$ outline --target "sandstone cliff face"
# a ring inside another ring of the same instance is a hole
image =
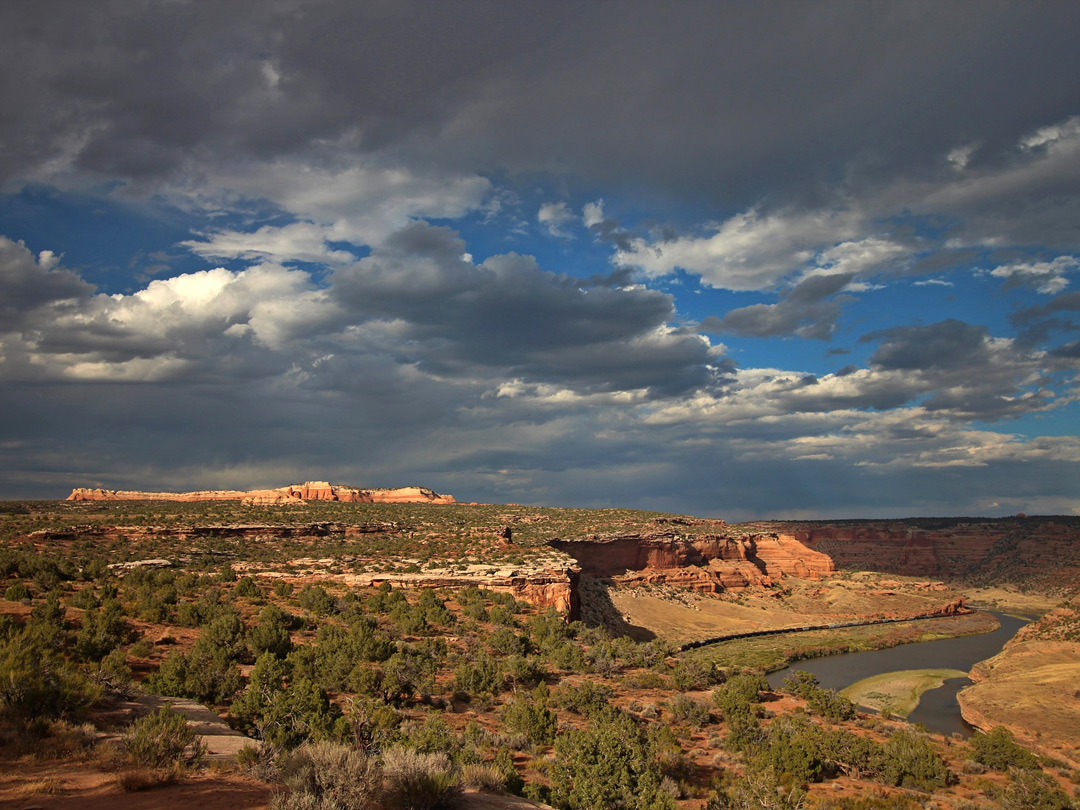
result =
[[[830,523],[763,522],[752,526],[790,535],[813,550],[827,554],[839,569],[887,572],[922,577],[953,579],[962,578],[974,584],[1003,583],[1025,584],[1039,588],[1067,592],[1080,586],[1080,521],[1070,517],[1017,518],[972,520],[857,521]]]
[[[671,531],[645,535],[640,534],[591,538],[583,540],[552,540],[550,544],[574,557],[584,572],[600,577],[614,577],[621,585],[666,584],[706,593],[716,593],[756,586],[770,586],[785,575],[814,580],[835,570],[828,555],[810,549],[789,535],[764,534],[739,537],[718,535],[681,536]]]
[[[424,572],[412,574],[392,573],[354,574],[335,577],[351,585],[376,586],[388,581],[393,587],[459,589],[472,586],[513,594],[514,598],[541,608],[553,608],[571,621],[580,617],[578,583],[579,569],[574,565],[538,568],[529,566],[503,569],[479,565],[460,572]]]
[[[311,500],[360,503],[417,503],[450,504],[456,503],[453,496],[440,494],[426,488],[418,487],[364,489],[343,485],[333,485],[327,482],[307,482],[274,489],[249,491],[217,490],[175,493],[76,488],[68,497],[68,501],[134,501],[157,500],[187,502],[228,500],[241,501],[247,505],[277,505],[287,503],[298,503]]]

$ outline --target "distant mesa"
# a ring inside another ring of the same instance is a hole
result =
[[[180,493],[113,490],[90,488],[75,488],[66,500],[73,501],[137,501],[156,500],[190,502],[209,501],[240,501],[245,505],[276,505],[298,503],[314,500],[359,503],[414,503],[455,504],[454,496],[440,494],[424,487],[414,486],[398,488],[374,488],[366,489],[318,481],[269,489],[248,491],[226,490],[211,490]]]

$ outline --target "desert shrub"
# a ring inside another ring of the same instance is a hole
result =
[[[795,670],[785,678],[783,683],[786,690],[792,694],[807,699],[810,694],[821,687],[816,676],[809,672],[802,670]]]
[[[346,714],[348,721],[352,727],[354,743],[363,750],[381,750],[395,738],[402,719],[396,710],[391,706],[378,699],[358,697],[349,702]]]
[[[500,748],[496,753],[492,766],[498,770],[503,780],[503,789],[515,794],[520,795],[525,783],[514,765],[513,758],[509,748]]]
[[[1034,755],[1016,743],[1011,731],[999,725],[987,733],[975,732],[970,741],[975,761],[994,770],[1005,771],[1012,767],[1028,769],[1036,768],[1038,763]]]
[[[273,590],[274,594],[280,598],[288,598],[292,594],[294,587],[292,583],[280,578],[274,583]]]
[[[501,717],[504,726],[511,731],[525,733],[533,744],[550,745],[554,743],[557,731],[557,717],[544,703],[521,698],[509,701],[503,708]]]
[[[850,700],[833,690],[820,688],[810,692],[808,699],[808,706],[812,711],[821,716],[836,721],[853,719],[858,715],[854,705]]]
[[[765,735],[759,720],[754,715],[747,713],[724,717],[726,721],[727,733],[723,741],[724,749],[735,752],[752,751],[765,742]]]
[[[383,698],[387,703],[399,703],[410,698],[414,693],[433,684],[432,661],[418,654],[412,649],[406,647],[393,654],[381,666],[382,678],[380,682]]]
[[[51,647],[46,645],[30,626],[9,634],[0,644],[0,712],[20,721],[28,721],[36,718],[77,717],[99,699],[102,690],[69,664]]]
[[[157,768],[166,766],[172,763],[196,764],[205,753],[205,747],[183,715],[177,714],[164,707],[157,711],[136,720],[124,734],[123,743],[126,754],[138,765]]]
[[[241,683],[239,672],[225,650],[213,647],[200,640],[187,655],[175,651],[165,659],[158,672],[150,674],[143,682],[150,690],[162,695],[193,698],[199,701],[218,704],[226,702],[239,690]]]
[[[712,701],[721,711],[725,720],[742,715],[746,715],[755,711],[754,706],[760,702],[760,692],[768,690],[768,683],[762,675],[737,675],[731,677],[721,686],[712,691]]]
[[[262,593],[252,576],[243,576],[237,583],[233,590],[234,596],[245,598],[258,598],[262,596]]]
[[[670,676],[676,689],[683,691],[703,690],[724,680],[723,672],[711,661],[702,657],[681,659],[671,671]]]
[[[485,654],[481,654],[473,661],[465,661],[458,665],[454,670],[453,687],[455,693],[465,697],[472,696],[491,696],[501,692],[505,681],[503,673],[498,661]]]
[[[17,581],[6,589],[4,594],[4,598],[10,601],[21,601],[31,599],[32,593],[24,581]]]
[[[512,628],[518,625],[512,613],[505,606],[496,604],[489,611],[489,619],[493,624],[506,626]]]
[[[568,640],[560,640],[562,641],[546,642],[541,646],[541,653],[546,661],[555,669],[571,672],[583,672],[586,668],[586,662],[584,654],[580,646]]]
[[[460,792],[460,784],[449,758],[445,753],[423,753],[411,748],[397,746],[386,751],[382,756],[386,805],[397,810],[433,810],[452,807]]]
[[[326,693],[309,679],[295,676],[288,662],[266,651],[258,659],[249,677],[248,685],[232,706],[232,711],[245,729],[256,734],[268,743],[284,748],[292,748],[310,740],[339,740],[352,738],[351,730],[336,706],[330,703]]]
[[[319,742],[306,744],[285,756],[280,764],[280,779],[287,786],[288,794],[274,797],[270,807],[274,810],[289,810],[303,808],[314,810],[362,810],[376,805],[381,792],[381,775],[378,763],[364,753],[337,743]]]
[[[512,688],[525,687],[532,687],[544,682],[547,672],[535,657],[528,657],[521,655],[512,655],[502,660],[501,667],[505,680]]]
[[[489,614],[482,602],[469,602],[464,607],[464,616],[478,622],[485,622],[489,621]]]
[[[461,747],[461,742],[447,724],[441,713],[433,713],[428,715],[422,724],[412,724],[404,743],[422,753],[445,753],[453,759]]]
[[[205,629],[199,643],[206,645],[224,653],[230,659],[242,661],[249,660],[250,652],[247,645],[247,630],[237,610],[230,606],[220,611],[213,619]]]
[[[551,803],[564,810],[581,810],[612,807],[633,808],[653,808],[674,807],[672,800],[660,788],[663,775],[652,753],[647,735],[627,714],[610,709],[594,717],[586,729],[571,729],[558,736],[555,742],[555,759],[550,768],[551,786]]]
[[[613,644],[606,640],[593,645],[585,651],[584,656],[587,666],[587,671],[609,677],[614,675],[620,671],[621,667],[618,656]]]
[[[910,798],[904,796],[894,795],[892,796],[866,796],[854,798],[850,797],[829,800],[814,806],[826,810],[921,810],[923,805]],[[958,808],[965,807],[961,803]]]
[[[799,784],[821,779],[826,766],[820,730],[804,716],[778,719],[769,726],[766,736],[766,744],[754,753],[753,763],[760,770],[772,769],[778,773],[786,775]]]
[[[1061,790],[1053,779],[1045,773],[1024,768],[1015,768],[1010,771],[1010,782],[1001,795],[1001,805],[1004,810],[1070,810],[1076,806],[1065,792]]]
[[[694,728],[699,728],[709,722],[710,716],[708,708],[699,701],[680,693],[671,700],[668,707],[672,714],[672,718],[675,723],[690,726]]]
[[[497,793],[504,790],[506,781],[502,771],[490,763],[473,763],[462,766],[461,771],[461,782],[464,788],[482,792]]]
[[[743,778],[720,790],[717,794],[706,806],[708,810],[758,810],[763,807],[772,810],[801,810],[805,805],[806,791],[789,777],[773,768],[747,768]]]
[[[341,691],[348,687],[352,674],[362,662],[386,661],[394,654],[394,646],[387,636],[379,630],[372,620],[356,621],[347,629],[337,625],[325,624],[318,631],[315,643],[301,646],[290,654],[290,661],[298,677],[306,677],[326,690]]]
[[[66,625],[64,608],[60,602],[58,593],[49,593],[44,601],[39,601],[32,609],[26,624],[26,630],[40,646],[50,649],[56,652],[60,652],[66,647],[68,636]]]
[[[109,600],[99,609],[89,609],[83,613],[82,624],[75,637],[75,652],[86,661],[99,661],[131,638],[131,630],[124,618],[121,606],[116,600]]]
[[[289,634],[289,629],[293,621],[293,617],[285,611],[273,605],[264,607],[260,612],[257,623],[247,631],[247,644],[256,656],[264,652],[269,652],[280,657],[286,656],[293,649]]]
[[[92,586],[87,585],[75,592],[70,601],[71,606],[79,609],[88,610],[96,608],[100,606],[100,602]]]
[[[101,687],[104,691],[121,696],[131,695],[133,682],[131,669],[128,665],[124,651],[118,648],[112,651],[107,655],[90,670],[89,677],[91,682]]]
[[[629,674],[623,677],[621,683],[626,687],[632,689],[656,689],[669,690],[673,688],[670,678],[657,672],[639,672]]]
[[[165,584],[145,584],[138,589],[135,610],[140,619],[153,623],[162,623],[168,620],[178,600],[177,592],[171,583]]]
[[[490,635],[489,642],[494,652],[504,655],[522,655],[528,653],[528,639],[515,633],[510,627],[500,626]]]
[[[411,606],[406,602],[400,602],[389,612],[388,617],[394,624],[397,632],[403,635],[421,635],[430,631],[430,626],[426,618],[424,610],[418,606]]]
[[[334,612],[334,600],[322,586],[309,584],[303,587],[297,597],[298,602],[301,607],[317,615],[329,615]]]
[[[802,670],[794,670],[784,681],[784,688],[791,693],[807,700],[809,709],[818,715],[834,720],[852,720],[858,715],[852,702],[835,691],[822,688],[814,675]]]
[[[880,762],[877,768],[879,776],[886,784],[902,787],[926,790],[943,787],[948,783],[949,773],[945,763],[925,736],[908,729],[901,729],[893,734],[889,740],[882,748],[880,754]]]
[[[589,716],[593,714],[602,712],[609,707],[609,699],[614,695],[614,691],[605,684],[590,681],[586,681],[579,684],[569,684],[561,686],[552,692],[552,702],[557,706],[582,715]]]
[[[446,607],[444,602],[438,598],[432,589],[423,589],[419,595],[417,606],[423,613],[426,624],[448,627],[456,623],[456,617]]]

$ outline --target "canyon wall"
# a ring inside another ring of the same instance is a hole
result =
[[[601,577],[611,577],[622,585],[665,584],[711,594],[757,586],[769,586],[785,576],[816,579],[835,570],[832,560],[825,554],[811,549],[791,536],[766,533],[739,537],[714,534],[683,536],[673,532],[607,536],[576,540],[553,539],[549,544],[573,557],[585,573]]]
[[[327,482],[307,482],[273,489],[247,491],[225,490],[210,490],[179,493],[169,492],[152,492],[77,488],[67,497],[68,501],[138,501],[157,500],[187,502],[216,501],[240,501],[247,505],[275,505],[306,502],[311,500],[362,503],[417,503],[450,504],[456,503],[453,496],[440,494],[424,487],[382,488],[363,489],[345,485],[333,485]]]
[[[1065,593],[1080,586],[1080,520],[1072,516],[1036,517],[1019,516],[1000,519],[915,519],[900,521],[776,522],[745,524],[743,530],[768,530],[789,535],[814,550],[828,555],[839,569],[876,571],[942,579],[960,579],[976,584],[1016,584]]]

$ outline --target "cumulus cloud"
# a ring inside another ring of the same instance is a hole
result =
[[[701,326],[704,331],[716,331],[748,336],[763,337],[794,335],[805,338],[829,339],[840,315],[842,299],[826,300],[843,290],[855,277],[851,272],[831,275],[811,276],[780,296],[779,304],[759,304],[732,310],[722,317],[710,316],[703,321]]]
[[[704,384],[717,357],[709,342],[690,330],[668,326],[676,314],[671,296],[643,288],[597,286],[583,289],[581,280],[542,270],[533,258],[511,254],[492,257],[477,266],[461,259],[465,243],[449,230],[417,223],[397,233],[369,257],[334,273],[333,288],[343,303],[375,319],[398,319],[403,325],[403,336],[423,366],[442,371],[465,367],[505,369],[508,374],[536,380],[568,382],[586,388],[649,388],[668,393]]]
[[[565,201],[555,203],[546,203],[540,206],[537,217],[538,223],[552,236],[565,239],[570,237],[570,233],[566,228],[573,221],[574,217]]]
[[[0,245],[0,480],[12,494],[68,486],[76,472],[87,483],[184,486],[272,484],[306,476],[382,484],[422,482],[467,497],[576,504],[620,503],[750,517],[786,508],[804,514],[975,511],[984,503],[1074,504],[1076,441],[976,429],[970,422],[1021,417],[1071,403],[1076,344],[1046,345],[1049,334],[1076,328],[1076,294],[1065,292],[1080,238],[1080,127],[1073,85],[1052,79],[1080,69],[1075,8],[888,4],[837,13],[832,4],[684,6],[677,11],[647,3],[522,6],[345,3],[227,2],[192,15],[187,4],[109,0],[94,6],[47,1],[0,5],[0,100],[19,115],[0,117],[0,189],[16,192],[30,182],[100,196],[191,225],[184,273],[164,268],[150,284],[89,264],[81,270],[7,240]],[[835,372],[736,366],[701,331],[828,339],[858,292],[905,275],[929,284],[974,266],[1055,297],[1013,313],[1015,339],[957,319],[924,324],[891,316],[852,353],[870,360]],[[611,245],[612,266],[579,279],[524,254],[538,228],[564,238],[583,224],[595,244]],[[696,323],[658,285],[689,295],[708,287],[776,296]],[[426,222],[463,219],[471,243]],[[697,277],[678,290],[670,277],[680,270]]]
[[[16,328],[29,314],[42,308],[87,296],[94,288],[74,273],[57,266],[58,258],[50,251],[42,251],[36,258],[23,243],[0,236],[0,311],[3,315],[3,323],[0,327],[0,331]]]
[[[990,271],[990,276],[1007,279],[1007,284],[1025,284],[1033,287],[1039,292],[1045,294],[1056,294],[1062,292],[1069,283],[1067,274],[1080,268],[1080,260],[1075,256],[1060,256],[1050,261],[1040,262],[1017,262],[999,266]]]

